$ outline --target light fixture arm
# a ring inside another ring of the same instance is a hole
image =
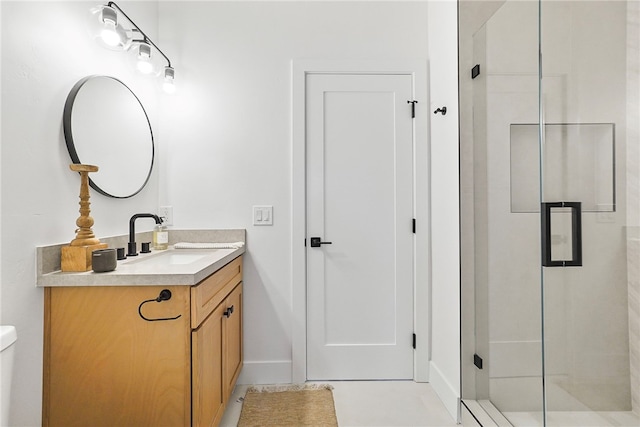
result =
[[[132,40],[138,42],[142,41],[146,42],[150,44],[164,57],[167,62],[168,66],[171,67],[171,63],[170,60],[152,40],[146,35],[118,5],[112,1],[107,2],[107,6],[116,8],[133,26],[135,31],[139,32],[143,36],[143,40]]]

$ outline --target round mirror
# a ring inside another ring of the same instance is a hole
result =
[[[140,192],[149,180],[154,162],[154,143],[150,122],[143,106],[135,94],[120,80],[107,76],[89,76],[80,80],[72,89],[67,98],[64,109],[63,124],[66,144],[73,163],[96,165],[100,170],[90,176],[90,186],[101,194],[116,198],[129,198]]]

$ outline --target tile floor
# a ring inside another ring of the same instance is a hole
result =
[[[338,423],[340,427],[361,426],[371,427],[376,426],[420,426],[445,427],[456,426],[456,422],[449,414],[429,384],[410,381],[329,381],[325,382],[332,385]],[[243,397],[249,385],[237,385],[220,425],[222,427],[236,427],[240,415],[242,404],[239,398]]]

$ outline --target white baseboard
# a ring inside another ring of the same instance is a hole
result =
[[[459,394],[456,388],[454,388],[442,374],[436,365],[431,360],[430,364],[429,377],[429,382],[453,419],[457,421],[459,420]]]
[[[244,361],[243,367],[237,382],[239,384],[278,384],[291,383],[292,377],[292,361]]]

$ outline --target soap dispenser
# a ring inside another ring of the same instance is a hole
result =
[[[167,227],[162,223],[156,225],[153,232],[153,250],[164,250],[168,248],[168,234]]]

